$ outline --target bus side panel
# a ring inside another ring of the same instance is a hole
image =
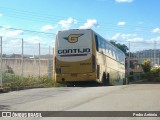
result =
[[[120,64],[119,66],[119,63],[113,59],[112,59],[105,55],[98,52],[97,51],[97,56],[98,60],[97,58],[97,63],[100,67],[100,71],[99,75],[100,77],[99,82],[102,83],[102,78],[104,71],[107,75],[108,72],[109,76],[109,81],[110,85],[118,85],[122,84],[121,85],[123,84],[123,80],[125,77],[124,65]]]
[[[108,57],[107,60],[108,61],[107,64],[108,68],[110,68],[110,84],[115,85],[120,85],[121,84],[122,85],[123,84],[123,80],[125,75],[125,69],[123,64],[121,64],[115,60]]]
[[[103,81],[104,77],[103,78],[105,72],[106,77],[110,78],[109,79],[109,84],[113,85],[122,84],[123,84],[123,80],[125,79],[125,68],[124,61],[125,57],[124,53],[109,42],[107,41],[99,35],[95,33],[95,38],[97,50],[96,55],[96,63],[98,67],[97,66],[99,73],[99,79],[96,80],[100,82],[101,83],[105,82]],[[106,82],[108,82],[107,80]],[[98,75],[98,72],[97,73]]]

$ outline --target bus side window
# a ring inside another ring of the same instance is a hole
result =
[[[120,59],[119,61],[119,54],[117,50],[116,53],[116,59],[119,63]]]
[[[102,43],[101,47],[102,45],[102,51],[104,55],[105,53],[105,41],[101,38]]]
[[[96,50],[99,51],[99,47],[98,38],[96,34],[95,36],[95,40],[96,46]]]
[[[99,46],[99,52],[103,54],[103,41],[100,37],[96,37],[98,38]]]
[[[105,54],[106,56],[108,51],[107,48],[107,42],[105,42]]]
[[[109,45],[107,41],[106,43],[106,55],[110,56],[109,55]]]

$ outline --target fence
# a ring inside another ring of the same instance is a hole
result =
[[[53,44],[53,39],[50,39],[50,35],[47,39],[51,40],[50,41],[46,41],[45,43],[45,39],[42,35],[41,39],[42,39],[40,43],[39,38],[37,37],[33,37],[29,39],[26,38],[24,39],[15,38],[3,37],[1,35],[0,40],[0,84],[2,88],[3,74],[4,73],[13,73],[17,75],[24,76],[38,76],[47,75],[50,77],[52,76],[53,62],[53,47],[51,47]],[[129,49],[129,59],[134,58],[134,59],[133,63],[128,62],[127,68],[128,74],[133,65],[132,64],[141,64],[144,59],[148,59],[151,61],[151,65],[154,66],[160,66],[160,45],[159,38],[158,40],[146,41],[129,41],[124,43],[122,42],[117,41],[118,43],[127,45]],[[51,41],[51,44],[47,44]]]
[[[160,46],[159,39],[155,40],[152,40],[148,41],[150,40],[144,41],[146,40],[140,41],[129,41],[125,43],[124,43],[129,49],[129,57],[125,57],[127,58],[126,61],[126,72],[127,76],[129,79],[129,80],[133,81],[137,81],[141,79],[144,79],[143,76],[144,78],[143,74],[140,74],[144,71],[143,70],[141,65],[143,61],[147,59],[150,60],[151,66],[154,67],[160,67]]]
[[[149,59],[151,62],[151,66],[160,66],[160,43],[155,42],[157,41],[153,41],[141,42],[129,41],[128,46],[130,52],[130,56],[131,58],[135,58],[136,59],[138,64],[141,64],[145,59]]]
[[[37,42],[33,44],[26,40],[17,38],[12,38],[2,37],[1,35],[0,40],[0,84],[2,88],[3,74],[4,73],[8,73],[17,75],[22,77],[31,76],[37,77],[46,75],[46,76],[50,77],[52,76],[53,64],[53,48],[49,45],[48,47],[46,44],[40,43]]]

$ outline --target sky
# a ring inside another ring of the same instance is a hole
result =
[[[0,0],[0,36],[11,38],[24,38],[27,44],[35,44],[39,42],[45,45],[53,45],[57,31],[61,30],[72,29],[92,29],[106,39],[110,40],[114,40],[118,43],[125,44],[129,47],[129,40],[130,42],[131,51],[136,51],[146,49],[153,49],[154,47],[159,48],[160,36],[160,13],[159,15],[160,7],[160,0],[25,0]],[[18,44],[17,39],[11,40],[4,38],[6,46],[12,44],[13,46]],[[32,32],[36,30],[38,32]]]

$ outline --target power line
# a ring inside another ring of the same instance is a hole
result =
[[[31,21],[37,22],[38,19],[38,22],[44,22],[48,21],[46,22],[53,20],[53,21],[57,21],[61,19],[65,19],[70,17],[66,16],[60,16],[52,14],[47,14],[43,15],[38,13],[33,12],[35,13],[29,11],[19,10],[11,8],[1,7],[0,5],[0,10],[8,11],[12,14],[8,14],[4,16],[12,17],[12,18],[16,16],[16,18],[26,18],[22,20],[25,20],[29,18],[30,22]],[[146,27],[143,26],[143,27],[131,25],[127,25],[127,28],[122,28],[128,30],[134,29],[138,27],[139,28],[141,28],[141,31],[146,31],[148,29],[153,29],[152,27],[148,27],[144,26]],[[116,29],[121,29],[122,27],[121,28],[117,27],[117,25],[112,23],[106,22],[101,22],[101,19],[100,22],[103,26],[104,23],[106,26],[106,27],[101,26],[101,28],[99,28],[105,30],[107,27],[107,23],[109,26],[113,26],[113,28],[111,29],[118,30]],[[78,24],[84,24],[84,22],[80,22],[82,21],[78,22]],[[80,16],[78,19],[82,20],[85,18],[80,18]],[[29,16],[31,17],[28,17]],[[116,27],[118,28],[115,28]]]
[[[11,13],[4,16],[15,18],[24,18],[20,20],[26,20],[28,22],[30,21],[39,22],[52,21],[52,24],[54,21],[58,21],[58,19],[67,18],[67,16],[58,16],[53,14],[51,15],[52,14],[47,14],[43,15],[38,13],[28,11],[20,10],[9,8],[1,7],[0,5],[0,10],[4,11],[8,11]],[[151,27],[146,27],[134,26],[128,25],[120,27],[115,24],[107,22],[101,22],[101,18],[100,21],[100,25],[101,23],[100,27],[97,27],[96,30],[101,30],[105,32],[109,32],[112,31],[120,33],[123,31],[124,33],[126,30],[127,34],[129,32],[141,34],[142,32],[142,34],[151,32]],[[9,30],[21,30],[29,33],[36,34],[51,35],[55,35],[53,36],[57,35],[54,33],[44,32],[29,30],[13,28],[9,28]],[[81,23],[82,25],[85,24],[81,21],[78,21],[78,24],[75,24],[75,26],[79,27]],[[141,29],[140,31],[136,31],[133,29],[137,28],[137,27]],[[53,24],[58,24],[58,22],[56,22]],[[2,26],[0,26],[0,28],[5,28]],[[78,18],[81,20],[84,18]],[[145,34],[148,35],[150,34]]]
[[[9,27],[11,28],[6,28],[7,30],[20,30],[31,33],[35,33],[42,34],[51,35],[55,35],[55,33],[42,32],[38,31],[28,30],[24,29],[20,29]],[[5,28],[4,26],[0,26],[1,29],[5,29]]]

